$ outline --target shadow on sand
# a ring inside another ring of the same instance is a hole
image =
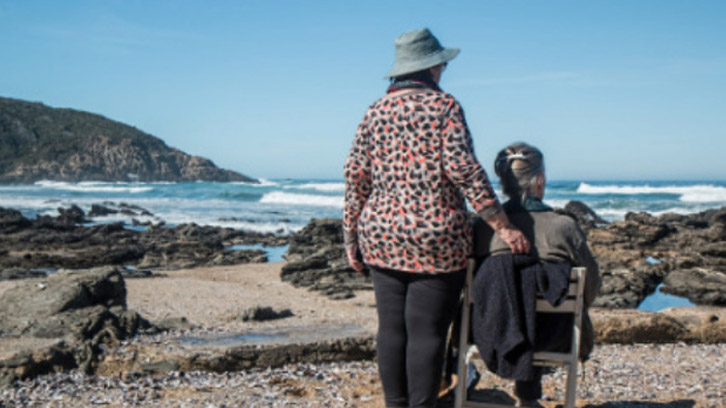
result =
[[[667,402],[658,402],[636,401],[621,401],[607,402],[600,404],[586,404],[580,408],[691,408],[695,407],[695,400],[678,400]],[[499,404],[509,404],[513,405],[515,401],[509,394],[501,390],[491,389],[478,389],[473,392],[469,396],[471,400],[479,402],[485,402]],[[563,407],[559,403],[556,407]]]
[[[633,408],[692,408],[696,405],[694,400],[675,400],[677,401],[665,402],[656,402],[634,401],[626,401],[608,402],[595,405],[591,404],[586,405],[582,408],[626,408],[624,407]]]

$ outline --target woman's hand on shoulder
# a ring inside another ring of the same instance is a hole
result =
[[[492,228],[500,238],[508,244],[514,254],[526,254],[530,252],[530,243],[529,241],[520,230],[513,226],[506,215],[503,211],[499,211],[485,220]]]
[[[526,254],[530,252],[530,243],[529,241],[520,230],[510,225],[499,229],[496,231],[500,238],[508,244],[514,254]]]

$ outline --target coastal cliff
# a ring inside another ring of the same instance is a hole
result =
[[[52,108],[42,104],[0,97],[0,183],[32,183],[39,180],[70,181],[173,181],[231,181],[256,182],[254,178],[232,171],[218,168],[213,162],[205,158],[190,155],[167,145],[164,141],[125,124],[91,113],[69,109]]]

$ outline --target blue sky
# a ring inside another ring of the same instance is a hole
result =
[[[339,178],[355,129],[366,107],[385,92],[384,76],[393,63],[393,39],[402,32],[427,25],[445,46],[460,47],[462,52],[448,67],[440,85],[458,98],[464,107],[479,159],[491,174],[495,153],[510,142],[524,140],[543,149],[549,178],[582,180],[613,179],[726,179],[726,1],[615,0],[601,1],[146,1],[0,1],[0,96],[43,102],[48,105],[90,111],[135,126],[184,151],[212,159],[218,165],[261,178]]]

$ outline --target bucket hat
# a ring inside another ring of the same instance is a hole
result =
[[[395,49],[395,59],[393,68],[384,78],[390,78],[418,71],[438,65],[449,61],[456,57],[461,50],[457,48],[443,48],[435,36],[426,28],[406,32],[400,36],[394,41]]]

